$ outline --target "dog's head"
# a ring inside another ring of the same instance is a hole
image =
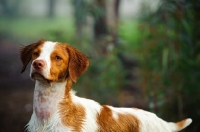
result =
[[[89,61],[87,57],[82,53],[73,47],[69,45],[57,42],[45,41],[46,40],[41,40],[37,42],[29,45],[22,48],[20,57],[23,64],[22,71],[20,72],[24,72],[28,63],[31,62],[31,66],[30,75],[32,79],[40,81],[45,81],[49,82],[62,81],[69,77],[70,77],[73,82],[76,82],[79,76],[81,76],[86,70],[89,65]]]

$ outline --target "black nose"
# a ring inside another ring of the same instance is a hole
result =
[[[45,62],[42,60],[35,60],[32,65],[34,65],[32,66],[36,69],[41,69],[45,66]]]

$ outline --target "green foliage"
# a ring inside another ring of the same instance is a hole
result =
[[[188,1],[166,0],[162,0],[158,9],[155,13],[151,14],[147,17],[143,18],[143,24],[140,26],[141,32],[147,29],[149,33],[143,36],[142,44],[140,45],[139,50],[142,53],[141,58],[141,84],[145,93],[145,97],[149,102],[151,110],[157,113],[162,117],[166,119],[176,120],[181,119],[187,117],[191,117],[194,121],[192,125],[190,126],[192,131],[197,132],[200,128],[198,122],[200,122],[199,118],[200,114],[200,107],[198,104],[200,100],[200,92],[199,88],[200,84],[200,60],[199,56],[200,50],[200,41],[199,37],[200,33],[198,29],[200,25],[198,22],[200,18],[199,13],[200,9],[199,2],[194,0]]]
[[[142,37],[139,31],[138,30],[138,25],[139,25],[137,21],[128,20],[124,20],[120,22],[119,27],[119,33],[118,33],[120,37],[120,39],[122,39],[127,46],[123,46],[128,49],[125,49],[129,51],[127,52],[132,52],[133,49],[137,49],[140,45],[141,39]]]

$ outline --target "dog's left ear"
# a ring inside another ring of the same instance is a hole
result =
[[[22,73],[25,71],[26,67],[31,59],[33,50],[38,46],[46,41],[42,39],[43,40],[39,40],[39,41],[29,45],[22,48],[20,52],[20,57],[23,64],[23,66],[21,72]]]
[[[89,65],[89,62],[88,57],[73,47],[71,46],[67,46],[67,50],[69,55],[69,64],[68,68],[69,72],[69,75],[73,82],[76,83],[77,80],[79,76],[81,76],[87,69]]]

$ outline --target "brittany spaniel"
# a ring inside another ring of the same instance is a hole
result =
[[[70,45],[64,43],[41,40],[22,48],[20,57],[23,64],[22,71],[20,72],[24,72],[28,63],[31,62],[30,75],[31,79],[35,81],[35,86],[33,104],[33,114],[27,126],[27,130],[33,132],[172,132],[179,131],[188,126],[193,121],[189,118],[176,123],[171,122],[167,122],[158,117],[154,114],[137,108],[117,108],[107,105],[102,105],[92,100],[83,98],[76,96],[74,91],[71,88],[73,83],[77,81],[78,77],[84,73],[89,65],[88,58],[82,53]]]

